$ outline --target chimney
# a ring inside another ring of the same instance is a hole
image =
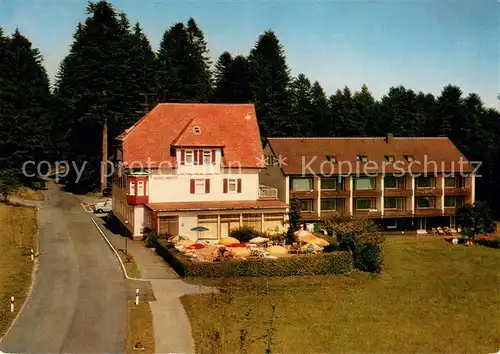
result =
[[[388,144],[392,142],[393,138],[393,133],[387,133],[386,137],[386,141]]]

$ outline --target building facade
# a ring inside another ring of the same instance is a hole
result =
[[[276,188],[280,199],[287,203],[296,197],[303,222],[316,222],[322,217],[337,212],[373,219],[386,229],[396,231],[429,229],[439,226],[456,226],[455,216],[457,208],[466,203],[474,203],[475,176],[473,167],[448,138],[398,138],[389,134],[383,138],[269,138],[264,149],[267,159],[267,168],[261,171],[261,182]]]
[[[160,104],[134,125],[117,138],[117,162],[113,180],[113,214],[126,226],[133,237],[138,239],[143,237],[145,228],[153,230],[159,235],[183,235],[195,239],[215,240],[229,235],[232,229],[241,226],[251,226],[260,231],[273,232],[283,232],[286,213],[286,203],[278,199],[277,190],[260,184],[259,171],[264,167],[263,154],[254,107],[249,104],[170,104]],[[202,226],[207,230],[201,232],[192,229]]]

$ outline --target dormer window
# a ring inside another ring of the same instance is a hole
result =
[[[199,126],[194,126],[193,128],[193,132],[195,135],[199,135],[201,132],[201,130]]]
[[[336,156],[334,155],[327,154],[326,157],[328,161],[332,163],[336,163],[337,161]]]
[[[362,154],[358,154],[357,157],[358,161],[365,162],[369,161],[368,160],[368,159],[367,155]]]
[[[388,162],[393,163],[395,160],[395,156],[393,155],[385,155],[385,158]]]
[[[405,155],[405,159],[410,163],[415,161],[415,159],[413,155]]]

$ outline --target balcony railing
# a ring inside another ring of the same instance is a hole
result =
[[[259,188],[259,198],[264,199],[277,199],[278,197],[278,192],[277,188],[275,188],[263,185],[260,185]]]

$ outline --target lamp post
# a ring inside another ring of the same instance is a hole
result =
[[[127,241],[128,237],[128,219],[126,219],[125,222],[126,229],[125,232],[125,255],[128,255]]]

